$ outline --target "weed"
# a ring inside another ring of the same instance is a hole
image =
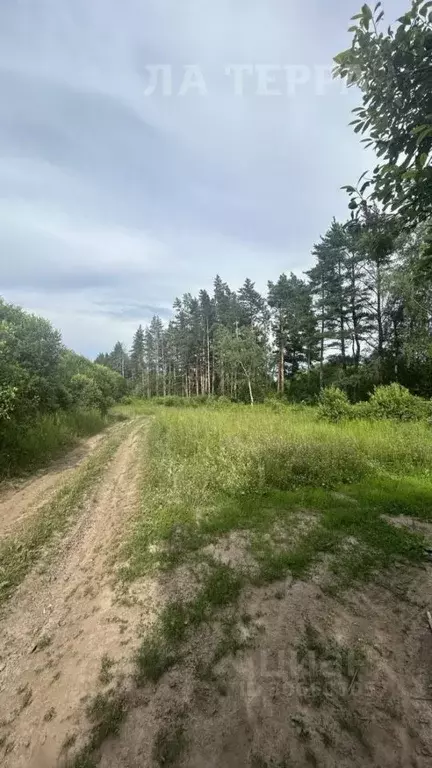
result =
[[[156,631],[148,637],[144,638],[136,655],[136,681],[138,685],[142,685],[147,681],[155,683],[179,660],[179,655],[164,643],[160,635]]]
[[[310,739],[310,732],[306,725],[302,716],[301,715],[291,716],[291,721],[295,727],[300,741],[305,742]]]
[[[153,760],[160,766],[174,766],[183,754],[186,747],[186,738],[183,725],[179,724],[175,726],[162,729],[157,734],[153,748]]]
[[[45,649],[51,645],[52,641],[52,636],[48,635],[43,635],[41,639],[38,641],[37,646],[37,650],[41,650]]]
[[[86,711],[89,719],[93,724],[90,744],[93,749],[99,748],[106,738],[118,735],[121,726],[127,714],[126,703],[124,696],[109,691],[107,694],[98,694],[91,702],[88,706]]]
[[[107,654],[104,654],[101,661],[101,669],[99,675],[99,679],[102,684],[105,685],[109,684],[113,678],[112,668],[115,664],[114,660],[110,658]]]
[[[75,744],[77,739],[77,735],[75,734],[71,734],[67,736],[66,737],[62,746],[62,751],[68,751]]]
[[[33,695],[32,689],[29,685],[25,685],[18,690],[18,694],[22,696],[21,703],[21,709],[23,710],[30,705],[31,701],[32,703]]]
[[[239,631],[236,620],[234,616],[227,616],[221,623],[221,636],[212,654],[210,659],[201,660],[197,663],[195,672],[197,677],[201,680],[207,682],[215,683],[219,686],[221,682],[215,673],[214,668],[221,660],[230,655],[234,656],[239,652],[250,646],[250,641],[242,639],[239,635]]]

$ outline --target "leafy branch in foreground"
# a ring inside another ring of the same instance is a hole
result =
[[[429,219],[432,213],[432,90],[430,85],[432,76],[432,1],[413,0],[411,9],[384,32],[382,28],[384,12],[379,1],[373,11],[367,3],[353,18],[354,25],[350,27],[353,37],[351,48],[335,56],[335,76],[345,79],[349,86],[357,86],[362,92],[362,106],[353,109],[355,117],[352,123],[355,132],[366,136],[362,140],[366,147],[373,147],[380,161],[369,178],[358,188],[346,187],[352,198],[351,208],[355,210],[358,205],[358,196],[362,196],[369,187],[373,188],[372,197],[394,212],[398,212],[410,226]]]

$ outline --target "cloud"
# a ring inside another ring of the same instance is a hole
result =
[[[266,281],[292,269],[299,272],[309,267],[311,247],[334,216],[346,216],[346,197],[339,187],[356,179],[371,162],[347,124],[359,96],[326,79],[333,54],[346,47],[349,16],[357,10],[357,0],[320,2],[237,0],[145,0],[63,0],[24,0],[0,5],[0,183],[3,196],[0,218],[0,247],[4,296],[49,317],[62,329],[66,343],[89,355],[113,345],[118,337],[129,342],[135,326],[157,312],[167,319],[175,295],[209,286],[217,272],[236,287],[249,275],[265,291]],[[159,84],[153,96],[144,96],[151,64],[169,66],[173,96],[165,96]],[[258,96],[259,67],[270,65],[282,96]],[[197,65],[205,82],[206,96],[194,88],[179,96],[187,65]],[[235,96],[233,77],[226,74],[229,64],[244,64],[256,68],[245,79],[244,97]],[[287,96],[285,65],[292,79],[296,67],[306,68],[307,80]],[[397,0],[390,11],[395,15],[404,8],[402,0]]]

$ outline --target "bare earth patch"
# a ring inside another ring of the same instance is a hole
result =
[[[340,600],[323,593],[316,583],[287,580],[264,588],[247,588],[240,605],[230,617],[246,647],[234,655],[230,653],[203,674],[203,666],[211,660],[221,638],[221,621],[204,626],[191,639],[181,661],[162,677],[160,683],[130,689],[130,712],[118,739],[107,740],[102,749],[101,767],[142,768],[170,765],[192,768],[276,768],[312,766],[355,768],[427,768],[432,762],[432,635],[425,618],[425,609],[432,584],[431,571],[404,571],[403,583],[398,572],[382,586],[369,586],[360,592],[350,591]]]
[[[432,543],[432,523],[412,517],[401,515],[393,516],[383,515],[384,519],[389,523],[397,527],[408,528],[413,531],[422,534],[426,539]]]
[[[113,677],[128,671],[128,664],[132,653],[131,644],[138,638],[139,604],[123,604],[117,598],[112,585],[112,565],[109,561],[116,549],[122,530],[138,504],[138,487],[139,469],[142,458],[140,450],[143,421],[135,421],[105,475],[99,488],[95,490],[75,525],[59,543],[54,561],[45,573],[32,571],[18,589],[0,622],[0,751],[4,768],[49,768],[58,764],[59,755],[68,751],[86,730],[85,703],[99,689],[106,687]]]

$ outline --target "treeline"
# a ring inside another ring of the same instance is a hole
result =
[[[104,417],[111,406],[124,395],[127,385],[123,377],[105,367],[96,364],[64,347],[60,335],[46,319],[24,312],[21,308],[8,304],[0,298],[0,474],[40,464],[73,441],[76,436],[93,433],[102,426]]]
[[[98,361],[129,379],[131,388],[140,395],[220,395],[243,400],[274,390],[297,400],[313,400],[328,383],[340,386],[353,401],[365,398],[376,384],[399,382],[417,394],[432,397],[432,88],[432,2],[413,0],[410,10],[388,28],[380,1],[373,9],[366,4],[351,20],[352,46],[336,57],[335,75],[361,90],[362,104],[354,110],[353,128],[377,154],[377,166],[354,186],[345,187],[350,197],[346,222],[333,221],[312,251],[315,265],[302,277],[284,274],[269,284],[265,295],[259,294],[250,278],[236,292],[217,276],[211,294],[202,289],[197,297],[187,294],[174,302],[174,316],[165,328],[157,315],[147,328],[138,327],[130,352],[118,343],[111,354],[100,355]]]
[[[159,317],[155,316],[149,326],[137,328],[130,352],[119,341],[110,355],[99,355],[96,361],[122,374],[136,394],[146,397],[169,395],[224,395],[234,399],[250,399],[250,395],[262,397],[272,390],[296,400],[314,400],[323,386],[336,384],[347,391],[353,400],[362,399],[378,384],[396,381],[424,396],[432,397],[432,284],[419,269],[420,257],[427,244],[427,228],[422,224],[410,234],[396,233],[377,254],[362,229],[333,221],[328,231],[314,247],[315,265],[302,277],[283,274],[274,282],[269,282],[266,296],[259,293],[249,278],[237,292],[216,276],[211,295],[203,289],[197,298],[187,294],[174,302],[173,318],[165,328]]]

